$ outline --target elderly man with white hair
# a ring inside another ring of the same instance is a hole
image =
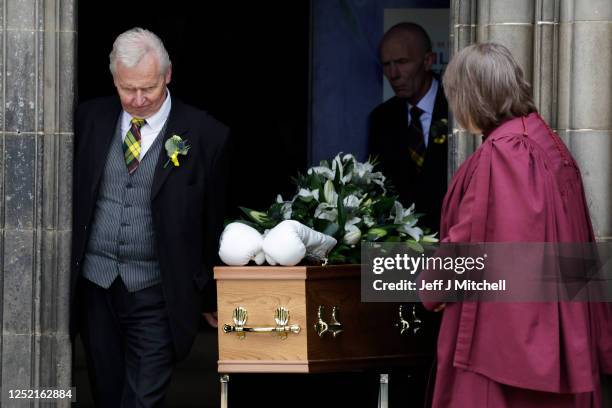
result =
[[[214,296],[202,296],[212,284],[212,268],[217,261],[217,242],[222,228],[228,128],[206,113],[184,104],[169,93],[167,86],[172,78],[171,62],[161,40],[150,31],[135,28],[118,35],[110,55],[110,69],[118,95],[85,102],[78,108],[75,120],[71,302],[71,333],[80,332],[86,351],[93,394],[97,407],[149,407],[162,405],[175,364],[188,354],[196,335],[204,303],[214,304]]]

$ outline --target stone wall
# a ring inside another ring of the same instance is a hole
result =
[[[451,5],[451,33],[454,52],[474,42],[492,41],[502,43],[510,49],[523,68],[527,79],[533,84],[535,100],[542,115],[565,141],[581,168],[595,233],[599,239],[612,239],[612,1],[606,0],[452,0]],[[477,147],[480,138],[466,133],[455,126],[451,140],[451,173]]]
[[[0,295],[2,332],[1,353],[1,371],[2,405],[15,406],[14,401],[7,401],[8,390],[70,386],[71,354],[68,333],[68,301],[71,216],[72,126],[75,80],[75,9],[73,0],[0,0],[3,17],[0,21],[2,52],[0,56],[0,84],[2,101],[0,171],[0,216],[2,232],[0,244],[3,271],[0,275]]]

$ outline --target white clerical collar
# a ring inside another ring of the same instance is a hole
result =
[[[436,78],[432,78],[432,82],[428,91],[422,99],[415,105],[423,111],[432,115],[434,110],[435,102],[436,97],[439,86],[439,84]],[[412,105],[408,103],[408,110],[410,111]]]

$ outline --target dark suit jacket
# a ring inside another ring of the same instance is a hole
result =
[[[226,153],[229,129],[207,114],[172,98],[172,105],[163,141],[176,134],[187,140],[191,147],[187,155],[179,157],[180,167],[175,167],[171,164],[163,168],[168,159],[165,148],[162,147],[155,171],[151,194],[151,207],[164,295],[166,302],[177,359],[187,356],[198,329],[202,307],[202,289],[213,287],[212,268],[218,258],[218,240],[222,228],[227,167]],[[80,106],[76,113],[75,128],[73,198],[73,222],[71,294],[71,331],[74,336],[77,328],[75,293],[89,237],[101,179],[110,145],[122,109],[118,97],[106,97],[87,102]]]
[[[415,202],[416,212],[425,214],[418,224],[430,227],[433,233],[439,231],[439,226],[442,202],[447,188],[447,162],[448,142],[446,136],[448,127],[439,120],[448,118],[448,108],[441,83],[436,96],[427,149],[423,166],[420,170],[411,159],[408,150],[408,117],[407,104],[405,100],[394,97],[375,108],[370,115],[369,142],[369,154],[373,157],[377,157],[380,163],[380,169],[389,180],[398,196],[401,203],[406,207]]]

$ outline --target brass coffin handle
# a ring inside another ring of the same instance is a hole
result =
[[[421,319],[417,316],[416,311],[416,305],[412,305],[412,315],[407,320],[405,316],[406,309],[405,311],[404,305],[400,305],[399,310],[399,321],[394,325],[399,329],[400,335],[417,335],[421,334],[423,327],[423,323]]]
[[[338,313],[338,309],[335,305],[332,309],[331,318],[329,324],[323,320],[324,308],[321,304],[320,306],[319,304],[317,314],[317,322],[314,326],[314,328],[319,337],[323,337],[326,332],[331,333],[333,338],[336,338],[343,330],[343,325],[339,322],[337,318]]]
[[[248,313],[246,309],[242,307],[234,309],[232,318],[233,318],[234,325],[224,324],[222,328],[224,333],[235,333],[241,339],[245,338],[247,332],[258,333],[276,333],[280,339],[286,339],[289,333],[298,334],[301,330],[300,326],[296,324],[288,325],[289,319],[289,310],[283,307],[279,307],[275,310],[274,319],[277,326],[271,327],[249,327],[245,326],[248,318]]]

